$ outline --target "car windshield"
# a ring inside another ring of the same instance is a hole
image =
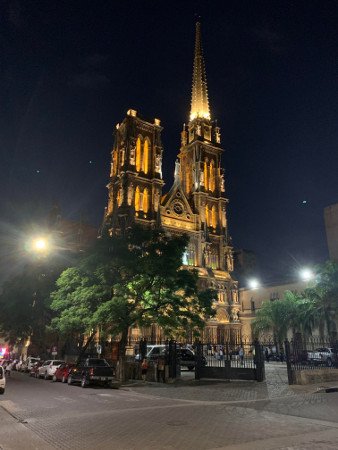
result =
[[[59,365],[63,363],[63,361],[56,361],[58,360],[54,361],[53,362],[54,367],[55,365]]]
[[[30,358],[30,361],[34,363],[34,362],[38,362],[39,360],[39,358]]]

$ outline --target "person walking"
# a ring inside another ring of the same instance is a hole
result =
[[[219,351],[219,357],[220,361],[223,361],[224,359],[224,351],[222,346],[220,346]]]
[[[11,371],[13,366],[13,362],[11,361],[9,361],[6,367],[5,373],[9,378],[11,375]]]
[[[265,350],[265,358],[268,363],[269,361],[270,355],[268,347],[266,347]]]
[[[244,359],[244,351],[242,346],[239,347],[239,352],[238,352],[241,365],[243,365]]]
[[[147,358],[145,358],[142,360],[141,367],[141,374],[143,382],[146,382],[146,378],[148,369],[148,366],[149,368]]]

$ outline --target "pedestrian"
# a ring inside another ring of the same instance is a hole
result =
[[[9,361],[6,367],[5,374],[9,377],[11,376],[11,372],[13,365],[12,361]]]
[[[222,345],[219,350],[219,357],[220,361],[223,361],[224,359],[224,351]]]
[[[238,351],[240,361],[241,363],[241,365],[243,365],[244,357],[244,351],[242,346],[239,347],[239,353]]]
[[[267,362],[269,362],[269,360],[270,356],[268,347],[266,347],[265,350],[265,357]]]
[[[146,382],[146,378],[148,369],[148,362],[146,358],[145,357],[142,361],[141,366],[141,373],[142,379],[145,383]]]

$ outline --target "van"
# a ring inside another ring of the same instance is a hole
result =
[[[4,368],[1,365],[0,368],[0,395],[3,394],[4,394],[5,390],[6,383],[5,372]]]
[[[147,359],[154,360],[161,356],[164,356],[166,352],[166,345],[147,345],[147,351],[146,355]],[[135,359],[136,361],[140,361],[141,357],[141,355],[139,352],[137,355],[136,353]]]

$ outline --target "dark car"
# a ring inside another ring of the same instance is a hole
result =
[[[66,383],[68,379],[68,374],[69,376],[70,370],[76,365],[73,363],[62,363],[57,369],[53,377],[53,381],[55,382],[60,381],[63,383]]]
[[[80,383],[82,388],[84,388],[92,384],[99,384],[107,386],[113,387],[115,379],[115,371],[113,367],[111,367],[105,359],[93,358],[87,358],[72,368],[71,369],[68,376],[68,385],[75,383]]]
[[[182,348],[178,349],[178,356],[180,363],[181,366],[189,368],[187,369],[192,371],[195,367],[196,361],[196,357],[194,351],[189,348]],[[206,359],[203,355],[202,358],[202,364],[204,367],[207,363]]]

